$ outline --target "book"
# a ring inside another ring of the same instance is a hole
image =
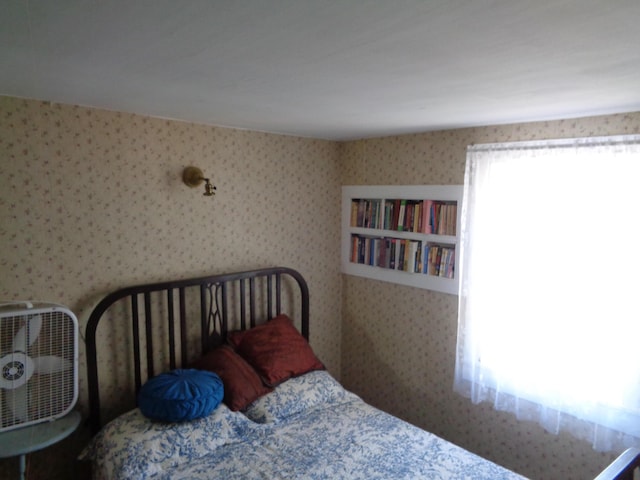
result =
[[[400,201],[398,217],[397,221],[396,228],[398,231],[402,231],[404,228],[406,206],[406,202],[408,202],[404,199],[401,199]]]
[[[416,262],[418,247],[418,241],[409,241],[408,243],[406,259],[405,270],[411,273],[416,273]]]
[[[350,222],[350,226],[355,227],[359,226],[358,225],[357,223],[358,219],[358,210],[359,204],[358,200],[354,199],[351,202]]]
[[[381,204],[380,206],[381,201],[377,199],[374,203],[372,211],[372,228],[379,229],[381,224],[380,219],[380,210]]]
[[[422,273],[424,274],[428,274],[429,265],[430,247],[426,242],[423,248],[423,266]]]
[[[441,250],[441,254],[440,261],[438,267],[438,276],[443,277],[446,275],[447,258],[449,255],[449,249],[445,247],[444,246]]]
[[[397,261],[397,256],[398,252],[397,245],[397,240],[395,239],[391,239],[390,242],[391,242],[390,249],[390,264],[389,268],[392,269],[396,269]]]
[[[385,247],[384,268],[390,268],[391,258],[392,252],[391,245],[391,241],[388,237],[384,239]]]
[[[350,261],[353,263],[357,263],[358,259],[359,245],[358,238],[356,235],[352,235],[351,238],[351,252]]]
[[[400,201],[401,200],[397,199],[393,201],[393,214],[392,219],[389,230],[397,230],[398,223],[399,219],[400,207]]]
[[[442,254],[442,250],[441,246],[437,245],[431,245],[429,248],[429,260],[428,273],[429,275],[438,276],[439,272]]]
[[[405,219],[403,227],[404,232],[405,231],[412,231],[413,218],[414,214],[414,208],[415,206],[413,202],[409,201],[408,200],[406,204],[405,215]]]
[[[381,243],[381,239],[376,237],[373,241],[372,256],[371,260],[370,265],[374,266],[378,266],[379,264],[380,251]]]
[[[378,260],[377,264],[379,267],[386,268],[387,260],[387,239],[385,238],[380,238],[379,241],[380,239],[378,250]]]
[[[386,230],[390,230],[391,228],[393,217],[394,205],[392,201],[384,200],[384,219],[382,228]]]
[[[431,217],[433,206],[433,200],[423,200],[422,219],[422,227],[421,231],[426,234],[432,234],[432,222]]]
[[[457,233],[457,204],[451,204],[450,209],[451,207],[450,222],[449,235],[451,235],[455,236]]]
[[[358,205],[357,220],[356,225],[357,227],[361,227],[364,225],[364,221],[366,204],[365,200],[361,199],[359,200],[358,201]]]
[[[365,255],[365,243],[363,238],[359,236],[358,262],[356,263],[362,264],[364,263]]]

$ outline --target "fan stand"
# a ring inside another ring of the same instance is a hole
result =
[[[19,456],[20,458],[19,462],[20,480],[25,480],[26,462],[26,454],[48,447],[62,440],[71,434],[79,425],[81,418],[80,412],[74,411],[63,417],[54,420],[0,433],[0,458],[5,458]]]

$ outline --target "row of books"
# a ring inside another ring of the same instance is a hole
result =
[[[351,226],[369,228],[399,231],[407,231],[420,233],[446,235],[456,235],[457,211],[457,203],[431,200],[384,199],[352,199],[351,210]]]
[[[413,240],[384,237],[375,237],[356,235],[351,235],[351,262],[361,264],[415,273],[421,273],[448,278],[454,278],[455,266],[455,248],[451,246],[429,243]]]

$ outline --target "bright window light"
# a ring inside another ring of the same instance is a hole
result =
[[[461,283],[455,389],[476,402],[486,400],[525,419],[536,419],[551,432],[565,429],[593,442],[594,448],[604,450],[640,444],[640,222],[640,135],[589,139],[474,146],[468,150],[462,218]]]

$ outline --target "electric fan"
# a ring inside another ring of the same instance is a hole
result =
[[[77,317],[64,306],[48,303],[21,302],[23,303],[0,304],[0,395],[0,432],[59,418],[71,411],[77,399],[78,329]]]

